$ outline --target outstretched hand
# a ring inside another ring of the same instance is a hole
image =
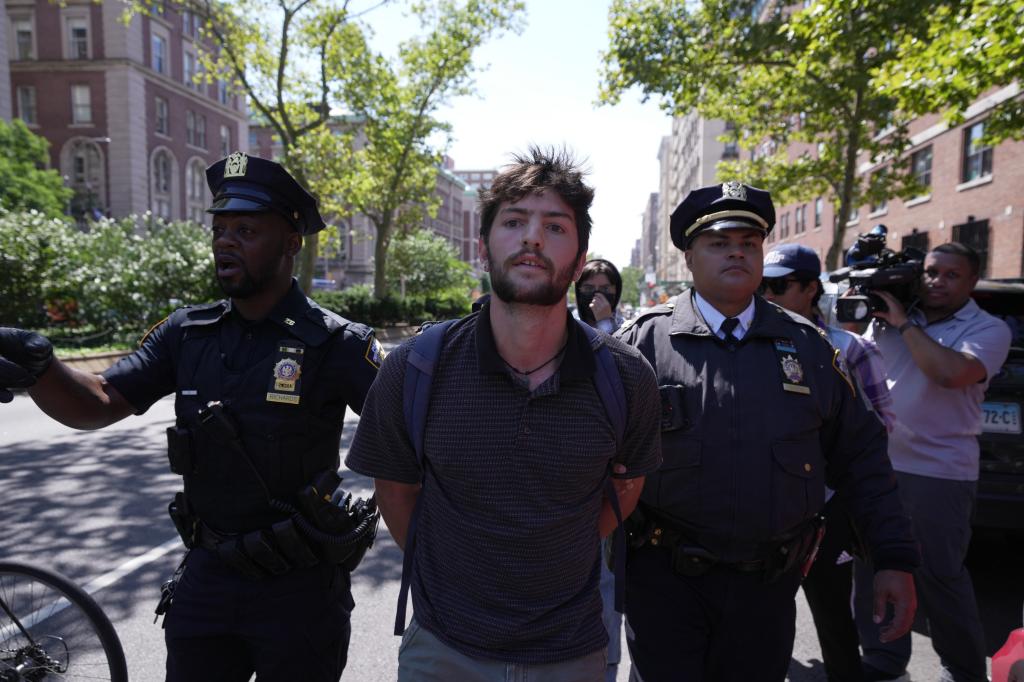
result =
[[[13,394],[7,389],[12,388],[24,388],[30,386],[35,383],[35,378],[20,366],[0,356],[0,403],[12,402]]]
[[[49,367],[53,359],[53,346],[47,338],[35,332],[11,327],[0,327],[0,356],[24,370],[34,379],[40,377]]]

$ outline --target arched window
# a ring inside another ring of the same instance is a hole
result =
[[[73,138],[63,148],[61,158],[63,173],[69,186],[74,193],[70,202],[71,214],[80,220],[98,219],[106,213],[107,206],[106,189],[106,177],[102,150],[96,140],[87,138]]]
[[[160,150],[155,153],[152,159],[152,168],[151,172],[152,182],[152,203],[151,210],[155,216],[169,221],[172,216],[173,168],[172,158],[167,150]]]
[[[205,219],[205,212],[207,201],[207,190],[205,178],[205,164],[200,158],[192,158],[186,166],[185,183],[186,183],[187,215],[188,219],[199,224],[203,224]]]

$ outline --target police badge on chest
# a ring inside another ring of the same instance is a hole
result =
[[[279,343],[277,354],[275,358],[267,392],[266,401],[271,402],[298,405],[300,401],[302,365],[304,354],[304,345],[300,342],[290,339]]]
[[[774,347],[783,377],[782,386],[785,391],[802,394],[810,394],[810,389],[805,382],[806,378],[804,370],[800,362],[795,344],[789,339],[778,338],[774,340]]]

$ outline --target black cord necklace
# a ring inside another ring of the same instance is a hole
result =
[[[538,371],[548,365],[562,355],[567,346],[568,340],[567,340],[555,355],[550,358],[543,363],[532,369],[528,370],[522,370],[515,367],[509,363],[499,354],[499,356],[507,367],[517,374],[524,376],[528,376]]]

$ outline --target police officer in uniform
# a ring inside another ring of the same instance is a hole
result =
[[[642,351],[657,373],[661,398],[663,465],[647,478],[637,510],[631,517],[626,586],[627,636],[633,663],[633,679],[645,682],[759,680],[784,681],[789,665],[795,630],[795,593],[820,541],[824,485],[849,493],[853,515],[875,561],[875,615],[884,639],[893,639],[910,629],[916,604],[911,572],[919,560],[886,454],[886,432],[879,420],[866,409],[835,350],[812,323],[754,295],[762,277],[763,241],[774,225],[775,213],[769,193],[735,182],[693,190],[671,215],[670,233],[692,273],[693,287],[666,304],[651,309],[617,334]]]
[[[308,300],[290,274],[304,237],[325,227],[314,198],[277,163],[236,152],[207,169],[207,180],[213,195],[212,244],[217,278],[228,299],[179,309],[148,332],[138,350],[99,376],[75,370],[54,359],[49,341],[36,333],[0,327],[0,375],[16,378],[11,362],[25,372],[30,395],[45,412],[68,426],[92,430],[145,411],[162,396],[175,393],[176,425],[167,430],[170,468],[184,477],[184,489],[169,506],[173,519],[189,549],[159,609],[166,610],[167,679],[174,681],[247,681],[255,671],[259,681],[337,681],[346,663],[352,606],[349,573],[372,539],[376,516],[371,509],[327,502],[336,483],[342,422],[347,407],[358,413],[383,357],[371,328],[344,319]]]

